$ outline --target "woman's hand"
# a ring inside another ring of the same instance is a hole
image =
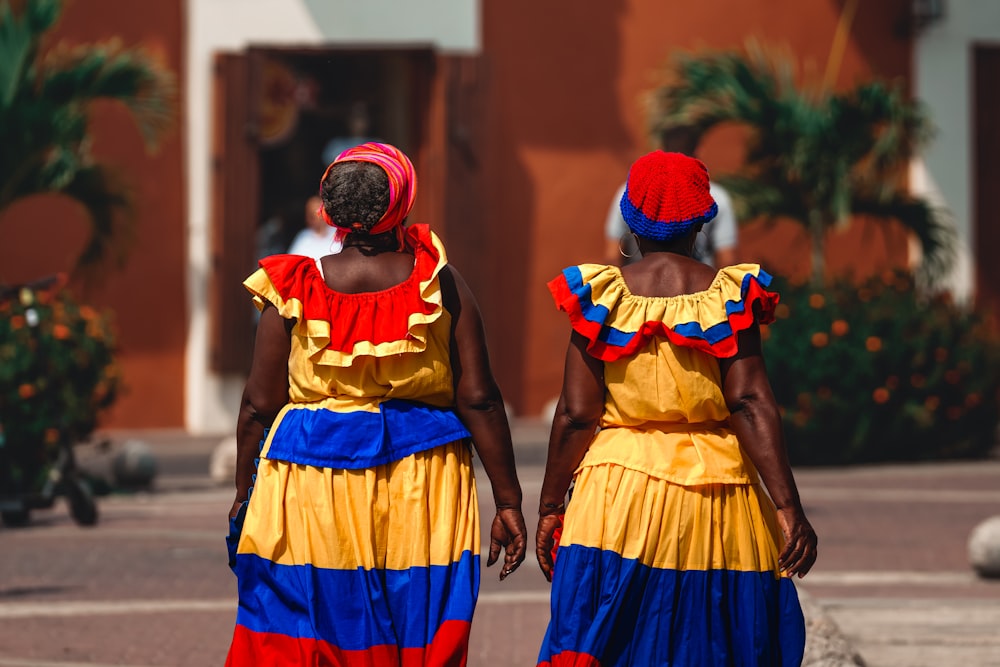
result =
[[[230,511],[229,516],[230,519],[236,518],[241,508],[246,501],[245,497],[244,499],[236,499],[233,504]]]
[[[806,518],[801,508],[785,508],[777,510],[777,518],[786,542],[785,547],[779,557],[779,568],[790,576],[797,575],[800,579],[807,574],[813,565],[817,557],[817,547],[818,539],[816,534]]]
[[[551,582],[554,563],[554,557],[558,539],[563,526],[564,513],[554,513],[540,516],[536,532],[536,556],[541,570],[547,581]]]
[[[526,544],[526,529],[523,514],[519,508],[498,508],[490,530],[491,540],[487,567],[492,566],[498,559],[502,547],[505,552],[504,563],[499,576],[501,581],[518,568],[525,558]]]

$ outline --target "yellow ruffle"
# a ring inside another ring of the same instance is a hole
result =
[[[709,287],[701,291],[669,297],[656,297],[636,295],[630,291],[618,267],[598,264],[583,264],[578,267],[584,283],[589,286],[592,304],[608,309],[608,316],[603,324],[625,332],[637,332],[646,322],[661,322],[670,328],[689,323],[697,323],[703,330],[728,321],[727,303],[742,301],[744,280],[748,274],[755,277],[760,276],[761,268],[758,264],[747,263],[725,267],[719,270]]]
[[[666,423],[646,423],[645,428],[614,427],[602,428],[595,436],[579,468],[614,463],[678,485],[720,484],[744,484],[758,481],[756,470],[740,446],[736,436],[725,422],[712,424]]]
[[[751,572],[772,572],[779,577],[777,558],[783,543],[773,504],[758,484],[681,486],[627,467],[607,464],[587,467],[578,472],[561,539],[561,546],[578,545],[616,553],[654,568],[688,571],[717,569]]]

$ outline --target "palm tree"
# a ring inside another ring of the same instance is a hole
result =
[[[52,28],[61,13],[62,0],[27,0],[16,13],[8,0],[0,0],[0,213],[17,199],[39,193],[58,193],[74,199],[86,209],[91,225],[90,237],[77,260],[76,270],[89,275],[108,260],[122,262],[130,239],[133,214],[126,185],[109,166],[100,163],[92,156],[88,139],[88,117],[94,101],[109,100],[124,104],[137,124],[148,150],[153,150],[174,119],[174,74],[139,51],[123,49],[118,42],[58,49],[44,58],[40,55],[40,43],[46,31]]]
[[[947,213],[908,192],[905,179],[910,160],[931,137],[931,127],[926,112],[899,89],[874,80],[842,93],[831,93],[828,83],[798,85],[792,59],[768,52],[752,41],[744,53],[726,52],[682,55],[673,61],[670,82],[655,89],[650,96],[650,128],[655,136],[676,127],[692,127],[698,136],[723,123],[741,125],[748,130],[747,153],[739,172],[718,179],[732,192],[741,220],[788,218],[805,226],[812,241],[812,283],[822,283],[825,268],[823,242],[827,230],[847,225],[854,214],[897,221],[914,233],[922,247],[921,277],[932,282],[942,276],[952,262],[952,230]]]

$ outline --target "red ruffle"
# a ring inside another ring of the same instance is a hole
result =
[[[350,354],[358,342],[367,342],[374,345],[406,339],[410,334],[411,317],[415,315],[422,319],[432,315],[442,307],[439,303],[424,300],[421,285],[435,278],[439,270],[439,254],[432,241],[429,228],[425,223],[408,226],[404,237],[414,252],[415,262],[414,269],[407,280],[386,290],[354,294],[340,293],[328,287],[313,258],[294,255],[277,255],[261,259],[258,265],[264,270],[275,289],[284,301],[297,300],[302,304],[302,319],[306,321],[316,320],[329,323],[330,329],[328,349]]]

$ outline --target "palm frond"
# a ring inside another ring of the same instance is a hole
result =
[[[842,142],[841,152],[851,157],[855,181],[878,186],[884,196],[891,196],[894,191],[903,187],[909,162],[933,137],[933,129],[925,109],[918,101],[905,99],[901,91],[880,82],[872,82],[860,86],[844,95],[837,96],[832,102],[836,117],[836,135]]]
[[[157,64],[141,51],[123,49],[117,41],[97,46],[92,45],[56,52],[47,59],[39,75],[39,96],[55,105],[83,106],[98,99],[119,101],[129,108],[148,147],[155,148],[165,132],[172,124],[176,99],[176,83],[171,72]]]
[[[755,178],[730,175],[724,175],[713,179],[723,186],[731,197],[736,218],[744,222],[761,218],[769,219],[788,218],[805,223],[807,216],[807,211],[793,189],[786,184],[782,188],[782,183],[773,181],[764,183]]]
[[[55,24],[61,10],[61,0],[34,0],[26,4],[19,15],[15,15],[9,0],[0,0],[0,110],[9,107],[26,77],[28,70],[36,55],[41,35]]]
[[[96,268],[108,262],[116,266],[122,265],[134,240],[134,210],[127,189],[113,170],[97,164],[89,164],[76,170],[72,181],[61,188],[61,193],[77,201],[86,209],[91,226],[90,235],[77,262],[75,273],[91,279]]]
[[[649,129],[655,134],[679,126],[694,128],[699,136],[720,123],[735,123],[748,130],[744,161],[735,175],[713,175],[730,189],[742,219],[788,217],[807,227],[815,238],[822,238],[824,228],[849,225],[853,213],[868,213],[883,218],[895,218],[919,237],[925,257],[921,272],[934,278],[943,274],[949,264],[952,231],[945,214],[906,192],[907,165],[931,137],[932,129],[925,110],[896,87],[875,80],[841,94],[833,94],[819,82],[798,81],[794,59],[750,41],[745,53],[717,52],[677,55],[672,61],[666,81],[649,95]],[[822,266],[814,267],[813,276],[823,276]],[[821,252],[813,260],[822,263]]]
[[[921,247],[921,260],[919,266],[919,273],[923,283],[927,285],[937,284],[953,266],[956,258],[956,235],[954,222],[950,213],[947,209],[931,205],[927,200],[899,191],[895,196],[888,198],[877,198],[855,197],[852,208],[854,213],[895,220],[915,235]]]

